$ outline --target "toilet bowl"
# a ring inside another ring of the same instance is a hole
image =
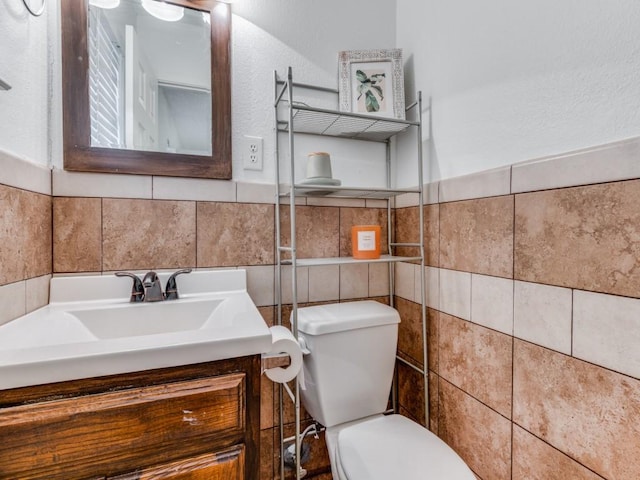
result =
[[[298,330],[302,341],[310,353],[305,355],[303,364],[305,388],[301,389],[302,403],[313,418],[327,428],[325,436],[334,480],[475,480],[475,476],[459,456],[439,438],[425,428],[401,415],[383,415],[386,409],[394,370],[399,316],[395,309],[374,301],[362,301],[307,307],[298,310]]]
[[[439,438],[430,431],[401,415],[388,415],[365,420],[340,430],[337,436],[326,434],[328,450],[334,449],[334,460],[336,467],[333,479],[346,480],[366,480],[389,479],[416,480],[475,480],[473,473],[457,454]]]

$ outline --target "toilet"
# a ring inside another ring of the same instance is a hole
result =
[[[420,425],[400,415],[385,415],[393,376],[400,316],[395,309],[375,301],[353,302],[306,307],[298,309],[298,328],[301,344],[310,352],[304,356],[303,366],[304,384],[301,389],[302,403],[313,418],[327,428],[325,436],[334,480],[475,480],[475,476],[458,455],[438,437]]]

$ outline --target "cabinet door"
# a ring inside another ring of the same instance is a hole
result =
[[[244,476],[244,446],[240,445],[226,451],[213,454],[207,454],[148,468],[141,469],[137,471],[107,478],[107,480],[242,480]]]
[[[123,471],[131,471],[142,465],[167,462],[242,443],[245,426],[245,373],[235,373],[216,377],[156,385],[8,408],[0,410],[0,478],[14,478],[24,480],[64,480],[90,477],[97,474],[112,474]]]

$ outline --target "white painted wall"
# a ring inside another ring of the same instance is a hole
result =
[[[397,0],[397,46],[404,49],[408,92],[420,89],[433,100],[432,137],[426,127],[423,135],[425,156],[430,160],[428,181],[456,176],[544,156],[611,142],[640,135],[640,3],[633,0],[580,0],[521,2],[506,0],[475,1],[471,0]],[[404,185],[416,184],[408,168],[410,142],[403,142],[398,149],[399,164],[398,181]]]
[[[274,177],[273,110],[273,69],[283,72],[291,64],[297,81],[337,86],[337,52],[344,49],[402,47],[405,53],[407,99],[418,89],[433,98],[432,125],[425,123],[424,146],[429,181],[451,177],[512,163],[637,136],[640,131],[640,63],[640,3],[630,0],[568,0],[561,2],[547,0],[531,3],[492,0],[480,3],[469,0],[421,0],[374,1],[236,0],[233,5],[233,123],[234,179],[270,183]],[[48,0],[48,12],[40,18],[30,17],[20,1],[0,1],[0,76],[14,87],[9,91],[0,91],[0,149],[38,164],[62,166],[59,34],[58,1]],[[332,152],[334,176],[349,184],[368,176],[367,181],[382,182],[383,149],[374,144],[298,138],[297,149],[298,174],[304,174],[305,153],[323,149]],[[244,134],[264,137],[265,165],[263,173],[242,170],[241,138]],[[415,185],[414,142],[406,139],[399,143],[398,185]],[[318,103],[334,106],[333,100],[322,99]]]
[[[33,17],[28,12],[21,1],[1,0],[0,8],[0,78],[11,85],[13,89],[6,91],[0,89],[0,149],[12,155],[40,165],[48,165],[48,128],[49,124],[48,101],[49,89],[48,64],[48,16],[46,12],[41,17]],[[56,8],[57,2],[48,1],[48,9]],[[39,6],[39,2],[31,1],[34,8]]]
[[[233,80],[232,84],[233,134],[233,177],[244,181],[273,182],[275,174],[274,148],[273,73],[275,69],[284,77],[288,66],[293,67],[294,81],[338,88],[338,52],[342,50],[390,48],[395,45],[395,2],[386,0],[319,0],[235,0],[232,5],[233,17]],[[350,185],[362,185],[367,181],[382,186],[385,181],[385,151],[382,145],[369,142],[350,142],[313,137],[296,136],[296,167],[298,179],[303,179],[307,153],[315,151],[328,151],[332,157],[333,176]],[[264,170],[260,172],[244,171],[242,167],[242,135],[264,137]],[[322,96],[307,97],[308,103],[337,109],[337,97]],[[281,149],[286,147],[286,138],[282,137]],[[281,175],[288,175],[288,170],[283,170]]]
[[[276,69],[284,75],[288,66],[294,67],[295,81],[337,88],[337,55],[340,50],[392,48],[395,42],[395,3],[387,0],[328,0],[320,2],[308,0],[235,0],[232,5],[232,82],[233,178],[237,180],[272,184],[275,178],[273,101],[274,97],[273,73]],[[327,150],[332,154],[333,176],[342,180],[343,184],[360,185],[370,181],[382,186],[385,181],[385,150],[383,145],[369,142],[350,142],[312,137],[307,138],[297,137],[296,156],[298,178],[303,178],[307,152]],[[258,136],[264,139],[264,169],[260,172],[242,170],[242,135]],[[61,129],[54,125],[53,165],[62,169],[62,156]],[[337,98],[325,97],[312,99],[315,104],[337,108]],[[61,106],[56,104],[54,97],[55,119],[61,118]],[[56,92],[61,88],[59,83],[53,87]],[[59,68],[59,52],[55,61]]]

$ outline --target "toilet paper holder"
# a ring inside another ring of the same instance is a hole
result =
[[[263,353],[261,356],[261,374],[263,374],[266,370],[274,368],[286,368],[290,366],[291,362],[291,357],[286,353]],[[306,345],[304,339],[299,337],[298,340],[303,355],[307,355],[311,352]]]
[[[288,367],[291,363],[291,359],[289,355],[285,353],[281,353],[279,354],[262,354],[261,363],[261,368],[262,374],[266,370],[279,367],[284,368]]]

